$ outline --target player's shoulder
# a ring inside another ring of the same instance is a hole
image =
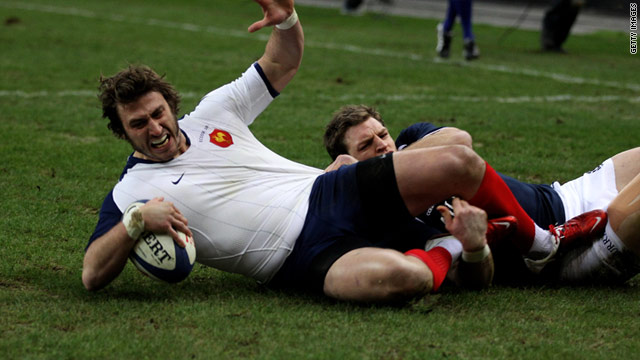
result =
[[[441,128],[443,126],[439,126],[429,122],[418,122],[420,123],[415,123],[411,125],[400,132],[413,133],[420,134],[424,136],[425,135]]]
[[[409,145],[427,135],[433,132],[442,128],[441,126],[438,126],[428,122],[422,122],[413,124],[406,128],[402,130],[396,139],[396,148],[401,149]]]

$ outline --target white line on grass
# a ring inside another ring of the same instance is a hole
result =
[[[615,102],[622,101],[634,103],[640,103],[640,96],[634,97],[630,97],[614,95],[592,96],[585,96],[565,94],[542,96],[529,96],[507,97],[493,96],[495,97],[481,96],[445,96],[423,95],[417,94],[413,95],[401,94],[385,94],[367,95],[359,94],[336,96],[327,96],[320,94],[318,98],[329,101],[338,101],[342,102],[357,101],[362,101],[380,98],[386,101],[411,101],[434,102],[441,102],[446,101],[458,103],[462,102],[471,103],[491,102],[498,103],[542,103],[546,102],[550,103],[563,102],[595,103],[604,102]]]
[[[415,61],[429,61],[436,64],[443,64],[457,66],[465,66],[489,71],[534,77],[545,78],[564,83],[575,84],[586,84],[626,90],[640,91],[640,84],[624,83],[613,81],[606,81],[572,76],[564,74],[547,72],[524,68],[516,69],[503,65],[494,65],[483,63],[475,63],[442,61],[438,59],[429,59],[419,54],[391,51],[373,48],[365,48],[355,45],[306,41],[305,46],[333,50],[346,51],[362,55],[366,54],[385,57],[407,59]],[[143,24],[195,32],[206,32],[224,36],[263,41],[267,39],[269,35],[259,34],[250,34],[245,31],[223,29],[210,26],[203,26],[187,23],[182,23],[156,19],[148,19],[129,17],[118,15],[109,15],[97,14],[91,11],[69,7],[61,7],[39,4],[0,1],[0,7],[11,8],[89,18],[105,18],[112,21],[129,23],[138,25]]]
[[[97,97],[99,91],[85,90],[72,90],[50,91],[45,90],[30,92],[19,90],[0,90],[0,98],[4,97],[13,98],[20,98],[27,99],[31,98],[54,97],[60,98],[65,97]],[[186,92],[180,94],[182,98],[198,98],[203,96],[203,94],[198,94],[194,92]]]
[[[481,96],[477,97],[471,96],[441,96],[414,94],[378,94],[374,95],[369,95],[359,94],[335,96],[323,95],[317,95],[318,98],[328,101],[337,101],[341,102],[370,100],[373,98],[381,98],[387,101],[410,101],[433,102],[441,102],[445,101],[458,103],[462,102],[471,103],[489,102],[498,103],[546,103],[565,102],[593,103],[606,102],[623,102],[640,103],[640,96],[636,97],[630,97],[614,95],[590,96],[582,96],[566,94],[543,96],[493,97]],[[67,90],[54,92],[50,91],[41,91],[29,92],[18,90],[6,91],[8,90],[0,90],[0,98],[21,98],[26,99],[44,97],[93,97],[97,96],[97,92],[88,90]],[[196,99],[201,98],[204,94],[193,92],[183,92],[180,97],[187,99]]]

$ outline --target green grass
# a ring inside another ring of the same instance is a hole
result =
[[[453,358],[635,358],[640,350],[639,278],[622,287],[566,288],[544,287],[496,287],[477,293],[450,288],[405,307],[359,306],[306,295],[268,290],[248,279],[198,266],[186,281],[173,286],[152,282],[129,265],[118,279],[100,293],[86,293],[80,281],[83,253],[103,198],[117,180],[130,148],[107,131],[95,96],[99,74],[111,74],[130,63],[146,63],[162,73],[185,95],[182,109],[189,112],[205,92],[231,80],[262,54],[268,30],[249,35],[245,28],[262,14],[252,0],[134,1],[59,0],[53,3],[42,1],[0,1],[0,148],[1,230],[0,263],[0,355],[4,359],[45,358],[161,358],[404,359]],[[464,128],[473,135],[477,151],[498,170],[524,180],[543,182],[574,179],[610,155],[638,145],[638,58],[628,54],[628,34],[606,32],[570,37],[565,57],[537,52],[538,32],[518,31],[499,44],[498,39],[505,29],[479,25],[475,27],[483,58],[471,64],[463,62],[457,42],[448,62],[434,61],[434,20],[379,16],[341,17],[336,10],[298,6],[307,41],[302,68],[292,83],[252,127],[258,138],[277,152],[308,165],[323,167],[330,162],[321,145],[321,134],[333,111],[346,103],[373,104],[382,112],[393,134],[417,120]]]

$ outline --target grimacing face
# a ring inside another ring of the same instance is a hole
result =
[[[167,102],[159,92],[151,91],[130,104],[117,105],[117,109],[125,131],[127,139],[135,151],[135,156],[147,160],[161,162],[171,160],[186,151],[186,140],[179,128],[176,117],[172,112]]]
[[[348,153],[359,161],[365,160],[377,156],[397,150],[395,143],[388,131],[379,121],[370,116],[366,121],[350,128],[345,132],[344,143],[347,149]]]

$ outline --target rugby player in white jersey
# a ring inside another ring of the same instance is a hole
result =
[[[263,55],[236,80],[207,94],[193,111],[177,122],[178,98],[172,86],[147,67],[133,66],[101,81],[101,98],[104,117],[109,119],[109,127],[115,135],[129,142],[134,149],[119,181],[104,200],[96,228],[85,251],[82,279],[86,289],[95,290],[106,286],[122,272],[136,237],[144,230],[169,233],[179,242],[175,229],[192,234],[196,245],[198,262],[225,271],[243,274],[260,282],[279,286],[312,288],[336,299],[375,302],[406,300],[437,289],[446,274],[452,258],[438,249],[407,248],[422,238],[423,233],[417,231],[406,237],[399,234],[430,206],[456,195],[461,198],[454,202],[455,218],[447,218],[447,229],[461,241],[468,259],[482,269],[492,269],[491,255],[485,242],[486,213],[479,208],[485,207],[526,217],[504,183],[486,163],[468,147],[456,145],[431,149],[419,149],[372,159],[328,173],[286,159],[270,151],[253,136],[248,127],[287,85],[299,69],[303,51],[303,33],[291,0],[255,0],[263,9],[264,19],[250,26],[249,32],[275,24]],[[558,239],[546,230],[525,234],[531,239],[557,245]],[[151,199],[122,221],[122,211],[132,203],[142,199]],[[482,280],[487,284],[491,277],[488,270]],[[385,208],[389,213],[379,212],[379,207]]]
[[[564,223],[568,219],[598,209],[608,210],[610,220],[605,229],[603,223],[597,225],[606,231],[590,241],[583,242],[545,270],[545,280],[559,281],[563,283],[599,283],[608,284],[626,281],[639,272],[640,222],[636,213],[640,205],[634,203],[633,196],[640,192],[640,148],[635,148],[618,154],[606,160],[595,169],[574,180],[564,184],[555,183],[551,185],[522,183],[505,175],[501,175],[525,210],[538,225],[545,227]],[[348,105],[335,113],[325,132],[325,146],[331,157],[339,160],[330,165],[329,170],[334,170],[342,165],[407,148],[439,146],[449,144],[459,144],[472,147],[472,137],[465,131],[451,127],[438,127],[428,123],[417,123],[403,130],[394,142],[380,114],[373,108],[363,105]],[[496,264],[496,280],[520,283],[532,279],[523,274],[524,263],[512,260],[517,258],[501,244],[491,244]],[[596,210],[590,218],[580,217],[572,223],[578,229],[593,226],[598,214]],[[429,220],[431,225],[438,226],[438,221]],[[572,231],[572,236],[581,236],[580,232]],[[456,258],[454,247],[452,257]]]

